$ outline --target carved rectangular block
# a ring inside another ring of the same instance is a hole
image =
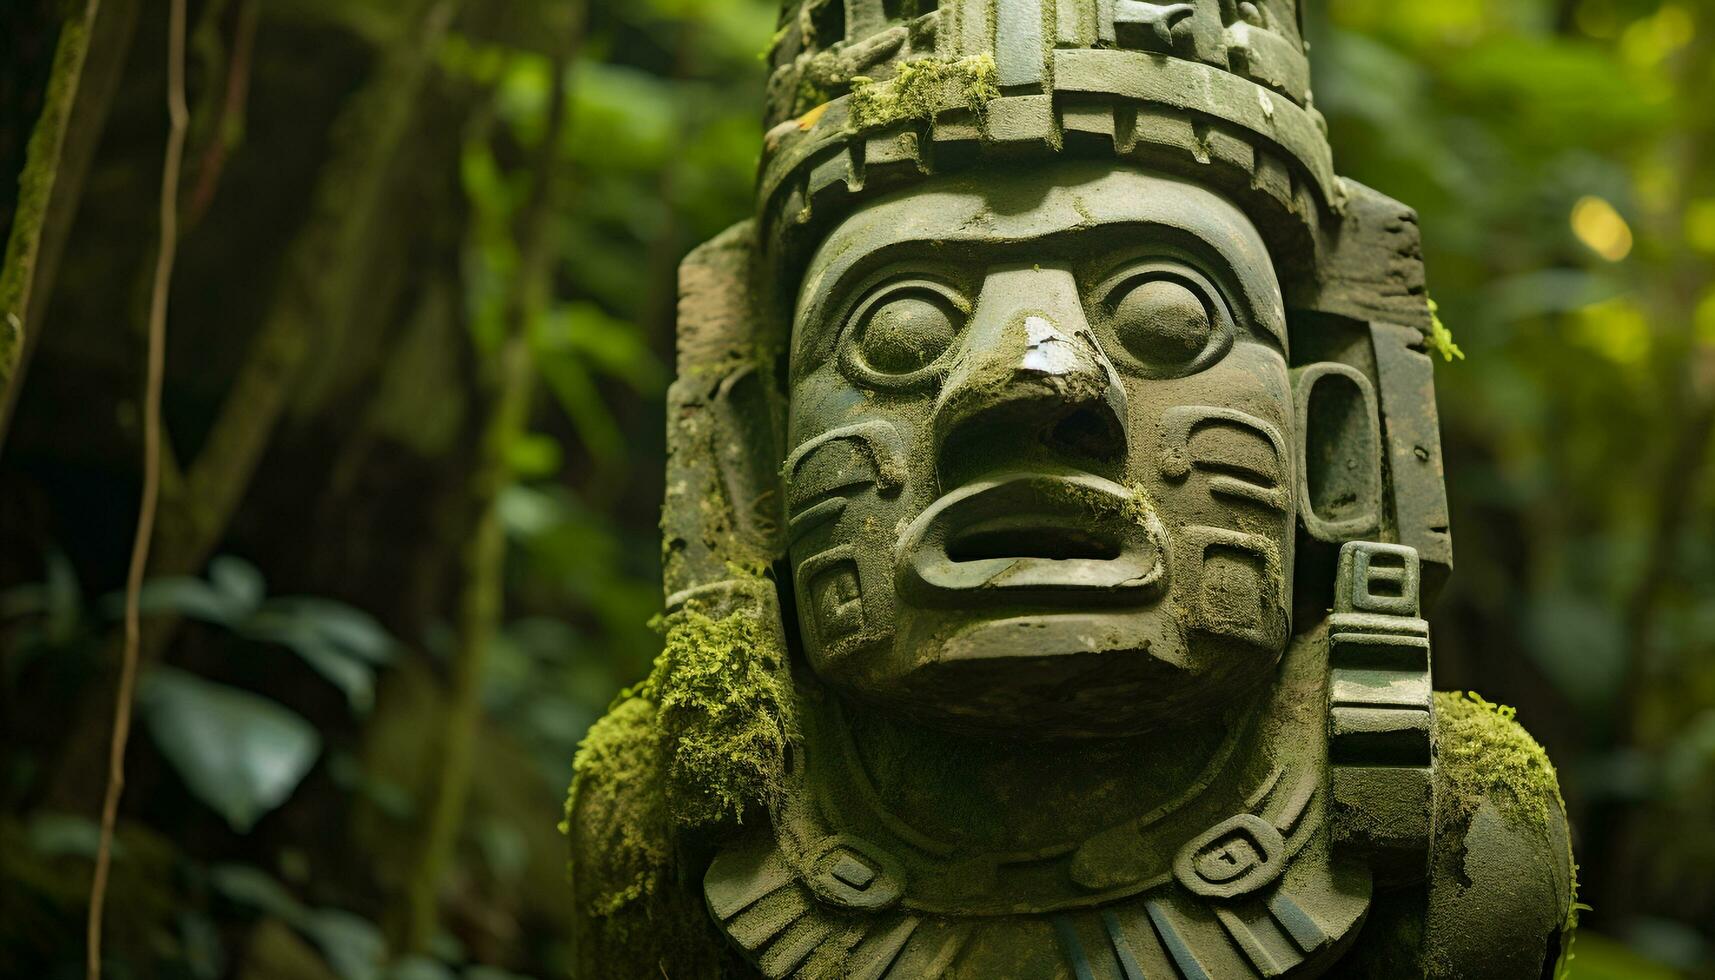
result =
[[[1430,761],[1430,714],[1427,710],[1378,707],[1335,706],[1330,712],[1330,755],[1336,766],[1353,764],[1397,766],[1428,765]]]
[[[1042,34],[1044,20],[1041,5],[1045,0],[1008,0],[995,6],[996,40],[995,48],[998,82],[1003,87],[1042,84],[1045,74],[1045,52]]]
[[[941,112],[936,117],[931,130],[936,153],[975,152],[983,136],[982,126],[975,113],[966,108]]]
[[[1252,186],[1268,195],[1282,206],[1290,209],[1293,205],[1295,190],[1290,169],[1285,159],[1276,155],[1259,151],[1256,155],[1256,169],[1252,176]]]
[[[961,54],[966,56],[991,51],[991,4],[997,0],[944,0],[944,7],[954,7],[958,15],[958,37]]]
[[[1331,699],[1334,706],[1369,707],[1394,707],[1428,711],[1431,703],[1431,686],[1429,677],[1421,670],[1352,669],[1335,671],[1332,676]]]
[[[1302,104],[1310,87],[1308,58],[1292,41],[1271,31],[1240,22],[1227,28],[1226,38],[1229,63],[1236,73],[1276,90]]]
[[[1116,134],[1115,111],[1108,103],[1069,102],[1062,107],[1060,116],[1062,129],[1068,139],[1079,138],[1093,138],[1102,142],[1113,143]]]
[[[1330,665],[1336,668],[1410,670],[1428,671],[1430,647],[1427,637],[1373,633],[1337,633],[1330,637]]]
[[[990,142],[998,147],[1051,146],[1055,140],[1056,127],[1051,96],[1045,95],[1000,98],[987,105],[987,123]]]
[[[868,38],[885,27],[888,22],[883,0],[846,0],[848,39],[853,40],[862,40]]]
[[[898,185],[915,179],[930,171],[922,152],[922,137],[914,126],[907,125],[873,134],[864,142],[864,181],[867,188],[874,190]]]
[[[1094,5],[1088,0],[1055,0],[1056,28],[1056,45],[1063,47],[1088,47],[1095,42],[1095,28]]]
[[[1256,163],[1256,152],[1252,144],[1233,132],[1220,127],[1208,126],[1200,135],[1208,162],[1213,166],[1229,171],[1229,179],[1239,180],[1247,178],[1254,170]]]
[[[1400,542],[1418,550],[1432,594],[1451,572],[1452,560],[1449,513],[1437,409],[1434,396],[1434,362],[1420,348],[1424,339],[1418,328],[1372,322],[1371,332],[1382,399],[1383,426],[1393,490],[1392,508]]]
[[[1136,105],[1119,118],[1122,124],[1118,138],[1120,152],[1130,154],[1165,153],[1173,158],[1182,159],[1203,153],[1203,147],[1191,119],[1183,115],[1147,105]]]
[[[841,148],[816,164],[810,172],[807,189],[812,209],[820,207],[844,197],[852,188],[856,181],[854,162],[849,150]]]
[[[1415,767],[1359,767],[1334,769],[1331,774],[1331,827],[1335,843],[1360,847],[1380,859],[1378,869],[1387,877],[1422,877],[1429,852],[1424,845],[1434,832],[1433,777],[1431,769]]]

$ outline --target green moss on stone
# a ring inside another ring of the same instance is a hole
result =
[[[590,729],[575,758],[573,780],[561,832],[571,834],[575,826],[584,850],[601,854],[601,867],[584,867],[574,858],[573,874],[587,876],[588,913],[603,924],[614,941],[626,940],[630,918],[624,913],[643,904],[660,890],[663,878],[672,864],[671,834],[662,782],[662,742],[654,706],[641,698],[629,698],[622,701]]]
[[[562,831],[571,838],[572,877],[578,900],[580,976],[654,976],[666,963],[676,964],[671,975],[724,976],[715,966],[725,947],[710,941],[694,875],[686,876],[683,849],[698,831],[739,822],[752,811],[775,803],[782,789],[787,751],[797,736],[790,678],[775,632],[764,624],[757,604],[745,603],[719,616],[694,603],[665,619],[665,646],[647,680],[619,698],[611,712],[592,728],[578,751]]]
[[[616,818],[635,826],[638,834],[666,836],[669,824],[693,830],[742,821],[749,811],[775,803],[782,789],[787,752],[798,734],[790,678],[778,641],[749,604],[716,618],[695,602],[665,619],[665,645],[647,680],[621,696],[611,713],[590,730],[576,757],[565,832],[582,833],[605,826],[609,813],[577,813],[579,806],[601,793],[630,801],[632,812]],[[665,854],[627,830],[611,843],[643,865],[660,866]],[[611,885],[612,896],[602,906],[615,907],[652,890],[647,877],[627,873],[628,882]]]
[[[1505,820],[1516,825],[1543,827],[1564,808],[1554,768],[1543,749],[1516,721],[1516,709],[1494,704],[1473,693],[1438,692],[1435,696],[1437,713],[1438,765],[1446,793],[1439,806],[1440,823],[1466,822],[1487,799]]]
[[[639,694],[657,704],[659,724],[666,748],[668,804],[676,822],[689,828],[741,821],[748,809],[775,803],[781,791],[787,752],[796,732],[789,676],[773,637],[753,610],[743,609],[715,619],[693,605],[668,618],[665,648]]]
[[[854,130],[865,130],[910,120],[930,120],[937,112],[954,108],[968,108],[980,115],[988,103],[1000,95],[994,57],[987,53],[953,60],[929,58],[903,62],[895,79],[879,82],[860,75],[851,79],[850,119]]]

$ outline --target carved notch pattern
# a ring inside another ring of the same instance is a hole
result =
[[[1417,553],[1413,548],[1355,541],[1341,549],[1334,610],[1329,627],[1330,704],[1329,750],[1334,839],[1368,852],[1384,872],[1422,875],[1433,833],[1432,708],[1429,626],[1420,616],[1421,574]]]

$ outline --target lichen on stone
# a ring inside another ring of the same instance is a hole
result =
[[[1000,96],[996,63],[992,55],[986,53],[957,59],[924,58],[902,62],[894,79],[878,82],[865,76],[851,78],[850,119],[853,129],[861,131],[911,120],[928,120],[944,109],[967,108],[981,115],[989,102]]]
[[[1486,799],[1509,824],[1542,827],[1564,809],[1555,771],[1544,749],[1516,722],[1516,709],[1489,702],[1477,694],[1437,692],[1435,698],[1437,714],[1438,768],[1446,792],[1440,803],[1440,823],[1468,821]]]

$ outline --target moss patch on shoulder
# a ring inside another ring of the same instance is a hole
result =
[[[981,114],[988,103],[1000,95],[996,63],[992,55],[986,53],[957,59],[928,58],[904,62],[893,79],[881,82],[862,76],[851,78],[850,117],[852,127],[857,130],[877,128],[909,120],[929,120],[939,111],[952,108],[967,108]]]
[[[695,830],[741,821],[750,810],[775,804],[783,788],[787,752],[798,736],[789,671],[772,631],[765,628],[757,611],[747,606],[715,618],[694,602],[665,620],[665,646],[647,680],[621,696],[611,713],[592,728],[577,754],[565,829],[569,832],[581,791],[595,786],[624,787],[640,806],[659,807],[672,824]]]
[[[667,619],[665,647],[652,673],[636,693],[658,705],[658,721],[666,752],[668,804],[676,822],[689,828],[741,821],[748,809],[774,804],[782,790],[787,750],[797,736],[792,692],[783,652],[753,610],[741,609],[715,619],[693,603]]]
[[[672,976],[726,976],[716,965],[725,947],[704,935],[711,924],[702,912],[698,874],[687,874],[704,831],[741,821],[752,811],[774,804],[783,788],[786,755],[797,736],[790,675],[776,629],[765,620],[771,605],[740,599],[719,616],[695,602],[665,619],[665,646],[646,681],[621,695],[606,717],[593,726],[577,753],[563,830],[571,839],[572,879],[579,906],[574,920],[581,976],[654,976],[673,962]]]
[[[585,878],[579,891],[588,901],[586,912],[625,938],[625,912],[657,894],[672,863],[669,822],[662,785],[661,740],[654,706],[643,699],[631,698],[623,700],[590,729],[573,762],[574,775],[561,832],[575,836],[573,874]]]
[[[1487,799],[1508,822],[1544,826],[1564,808],[1555,770],[1543,748],[1516,722],[1516,709],[1489,702],[1475,693],[1436,692],[1438,767],[1445,793],[1440,806],[1440,823],[1467,821]]]

